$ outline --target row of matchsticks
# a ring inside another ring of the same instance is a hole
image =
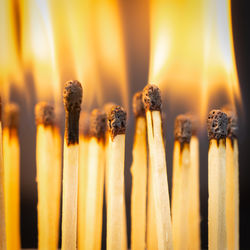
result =
[[[102,230],[107,230],[106,248],[110,250],[127,249],[127,236],[124,187],[124,163],[126,124],[126,112],[122,107],[108,103],[103,109],[96,109],[89,115],[82,113],[80,118],[82,95],[82,87],[78,81],[68,81],[65,86],[63,95],[65,110],[65,135],[64,142],[62,200],[62,238],[61,245],[63,250],[84,249],[102,249]],[[133,109],[136,121],[133,150],[131,209],[131,250],[158,249],[200,249],[199,175],[199,143],[193,118],[188,115],[179,115],[175,122],[175,136],[173,170],[172,202],[170,207],[165,150],[162,128],[161,107],[162,102],[159,88],[154,85],[147,85],[142,92],[136,93],[133,99]],[[239,249],[239,231],[238,148],[236,135],[237,125],[236,117],[232,111],[211,110],[207,122],[209,142],[208,163],[209,197],[208,207],[209,249]],[[38,196],[38,249],[57,249],[59,236],[61,184],[61,140],[59,128],[56,124],[53,106],[46,103],[38,103],[35,108],[37,129],[36,148],[36,157]],[[18,123],[18,109],[15,104],[5,106],[4,118],[5,126],[0,128],[1,149],[0,182],[0,249],[20,250],[19,213],[19,146],[17,129]],[[107,229],[102,229],[103,203],[107,205]]]

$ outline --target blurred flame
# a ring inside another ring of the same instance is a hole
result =
[[[1,94],[6,101],[10,101],[10,92],[11,88],[15,87],[18,89],[23,88],[20,62],[18,54],[18,49],[17,25],[15,21],[16,16],[15,10],[16,6],[16,2],[12,0],[0,0],[0,38],[1,42],[0,51],[0,90]]]
[[[235,100],[240,102],[240,92],[234,52],[231,17],[231,7],[230,0],[178,0],[174,1],[168,0],[151,0],[150,12],[151,44],[150,59],[149,82],[157,84],[168,95],[170,99],[174,98],[174,102],[197,113],[203,120],[209,108],[213,107],[217,107],[226,103],[235,104]]]

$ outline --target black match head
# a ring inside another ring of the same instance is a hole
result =
[[[174,133],[175,140],[177,140],[181,143],[185,143],[185,142],[189,143],[192,135],[192,124],[190,118],[186,115],[178,115],[176,118],[175,122]]]
[[[55,121],[55,117],[54,108],[53,106],[45,102],[41,102],[37,104],[36,103],[35,110],[35,117],[36,123],[37,125],[42,124],[45,126],[53,126]]]
[[[107,115],[108,128],[111,134],[111,138],[113,139],[119,134],[125,134],[126,130],[126,121],[127,115],[125,110],[120,106],[113,106],[110,110]]]
[[[63,95],[65,110],[68,112],[75,111],[79,111],[79,113],[81,109],[82,97],[82,87],[80,83],[76,80],[71,80],[65,83]]]
[[[224,107],[223,110],[227,115],[228,119],[227,133],[227,137],[231,138],[232,139],[237,138],[238,130],[238,119],[237,115],[235,111],[233,111],[233,109],[229,107]]]
[[[225,138],[227,135],[227,129],[228,119],[226,113],[225,113],[220,110],[211,110],[208,116],[207,123],[208,136],[209,140],[214,139],[218,140],[221,139]]]
[[[95,109],[91,112],[90,119],[90,136],[93,136],[97,138],[98,139],[104,139],[105,134],[106,130],[106,122],[107,124],[106,117],[106,113],[103,111],[99,109]]]
[[[11,129],[17,129],[19,125],[19,106],[15,103],[8,103],[4,108],[4,122],[5,126]]]
[[[133,97],[133,110],[135,117],[141,117],[145,116],[145,112],[144,105],[142,98],[142,93],[141,91],[136,93],[135,94]]]
[[[160,89],[155,85],[149,84],[143,89],[142,100],[143,98],[144,107],[146,111],[150,110],[151,111],[160,111],[162,103]]]

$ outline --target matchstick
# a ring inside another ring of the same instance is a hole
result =
[[[146,208],[147,186],[147,150],[146,129],[146,125],[145,112],[144,105],[142,101],[142,92],[139,92],[134,95],[133,100],[133,110],[135,117],[136,121],[134,141],[133,150],[133,162],[131,167],[132,181],[131,207],[131,250],[144,250],[146,247]]]
[[[219,110],[212,110],[208,116],[207,125],[209,142],[208,163],[208,190],[209,194],[208,207],[208,232],[209,249],[217,250],[227,249],[226,226],[226,147],[227,125],[228,122],[227,115],[223,112]]]
[[[172,194],[172,215],[173,237],[173,245],[176,250],[188,249],[190,233],[189,211],[191,206],[190,202],[190,198],[192,191],[190,188],[192,180],[191,171],[190,160],[190,141],[192,133],[192,125],[190,120],[187,115],[180,115],[176,117],[175,124],[174,135],[175,137],[173,161],[173,171]]]
[[[162,131],[161,108],[162,103],[161,98],[160,91],[158,87],[154,85],[147,85],[143,91],[143,98],[144,106],[146,111],[147,131],[148,137],[149,157],[150,165],[152,173],[152,183],[150,184],[153,191],[154,201],[155,214],[157,237],[157,246],[159,250],[166,249],[171,249],[173,248],[170,210],[169,195],[167,174],[167,170],[164,145]]]
[[[5,106],[4,113],[4,119],[3,140],[3,147],[4,169],[4,181],[5,203],[6,241],[7,245],[7,249],[21,249],[20,236],[20,179],[20,152],[18,131],[19,121],[19,107],[15,103],[10,103]]]
[[[81,84],[77,81],[68,81],[65,85],[63,97],[64,97],[64,103],[66,116],[65,119],[65,128],[64,147],[63,182],[63,194],[62,217],[62,250],[71,250],[76,249],[77,233],[77,213],[78,183],[78,177],[79,155],[79,119],[81,107],[82,97],[82,88]]]
[[[4,189],[4,174],[3,155],[3,148],[2,127],[2,106],[1,95],[0,98],[0,249],[6,250],[6,233],[5,220],[5,216]]]
[[[109,143],[111,139],[111,135],[108,129],[106,129],[105,138],[105,190],[106,206],[107,209],[108,186],[108,182],[109,178],[108,179],[109,174],[108,170],[109,164],[109,157],[110,153],[109,152]],[[126,214],[126,210],[125,197],[124,195],[123,210],[122,212],[123,216],[123,224],[122,231],[123,229],[122,238],[122,248],[123,250],[127,250],[127,233]],[[116,106],[116,104],[109,102],[104,105],[104,110],[107,116],[113,106]]]
[[[236,113],[231,110],[227,108],[228,109],[223,109],[228,117],[228,122],[226,144],[226,155],[227,159],[226,166],[226,206],[227,240],[227,246],[229,250],[235,250],[239,249],[239,177],[238,146],[237,134],[238,130],[238,121]]]
[[[84,249],[88,250],[101,249],[102,235],[102,223],[103,201],[104,179],[104,139],[106,127],[106,114],[100,110],[96,109],[92,111],[90,118],[90,137],[88,154],[88,169],[87,174],[86,197],[86,202],[85,227],[85,240]]]
[[[86,192],[88,168],[88,161],[89,139],[90,136],[89,131],[89,116],[90,116],[88,112],[81,112],[80,117],[79,145],[80,149],[80,163],[79,167],[78,194],[78,246],[79,250],[84,248],[85,240],[85,229],[88,230],[85,228],[86,200]]]
[[[110,111],[107,117],[109,133],[110,133],[109,140],[109,147],[108,186],[107,218],[107,250],[115,250],[124,249],[124,244],[123,240],[124,234],[124,209],[125,205],[124,190],[124,171],[125,149],[125,142],[126,120],[126,113],[121,106],[114,106]]]
[[[192,128],[192,134],[190,142],[190,175],[192,179],[190,184],[190,188],[191,192],[189,197],[190,203],[188,220],[189,218],[189,237],[188,248],[191,249],[200,249],[201,245],[200,234],[200,195],[199,191],[200,187],[199,182],[199,140],[197,134],[198,126],[196,118],[193,117],[195,116],[191,116]]]
[[[40,102],[35,107],[35,115],[37,128],[36,143],[36,160],[37,174],[38,196],[38,249],[47,249],[56,250],[58,247],[59,229],[60,207],[61,185],[61,138],[59,130],[55,124],[55,115],[53,106],[50,105],[44,102]]]

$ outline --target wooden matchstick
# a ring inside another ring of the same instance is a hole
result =
[[[147,85],[143,91],[143,100],[146,113],[148,139],[149,155],[150,166],[152,169],[152,180],[151,187],[153,191],[154,199],[155,217],[156,221],[157,237],[157,245],[159,245],[154,247],[162,250],[163,249],[173,249],[172,236],[172,232],[170,211],[169,192],[168,187],[167,170],[164,145],[162,131],[161,108],[162,103],[161,98],[160,91],[158,87],[154,85]]]
[[[133,111],[136,118],[135,134],[134,138],[133,153],[133,162],[131,167],[132,181],[131,207],[131,218],[132,222],[131,231],[131,250],[144,250],[146,247],[146,214],[147,180],[147,152],[146,125],[145,112],[144,105],[142,101],[142,92],[139,92],[134,95],[133,100]]]
[[[86,202],[85,227],[85,240],[84,249],[88,250],[101,249],[102,235],[102,223],[103,201],[104,179],[104,139],[106,127],[106,114],[100,110],[96,109],[92,111],[90,118],[90,137],[88,154],[87,186],[86,184]]]
[[[124,193],[124,171],[125,149],[125,142],[126,120],[126,113],[121,106],[114,106],[110,111],[107,117],[109,133],[110,133],[109,149],[108,184],[108,191],[107,214],[107,250],[115,250],[124,249],[124,244],[123,239],[124,235],[124,206],[125,208],[124,200],[125,202]]]
[[[226,221],[226,146],[227,126],[228,122],[227,115],[223,112],[219,110],[212,110],[208,116],[207,125],[209,142],[208,163],[208,189],[209,193],[208,208],[208,232],[209,249],[217,250],[227,249]]]
[[[190,198],[192,191],[190,188],[192,180],[190,162],[191,164],[190,153],[190,141],[192,133],[192,125],[190,120],[187,115],[178,115],[175,121],[174,137],[175,135],[174,152],[173,171],[172,194],[172,215],[173,237],[173,243],[174,249],[188,249],[190,233],[190,229],[189,212],[191,206],[189,197]]]
[[[37,128],[36,147],[36,160],[37,174],[38,196],[38,249],[47,249],[56,250],[58,247],[59,229],[60,207],[61,185],[61,137],[58,129],[55,124],[55,115],[53,106],[50,105],[44,102],[39,102],[35,108],[35,115]]]
[[[3,140],[3,146],[4,168],[4,181],[5,203],[6,235],[7,249],[21,249],[20,236],[20,176],[20,152],[18,132],[19,120],[19,107],[15,103],[11,103],[6,105],[4,111],[4,119]]]
[[[78,177],[79,155],[79,119],[81,107],[82,97],[82,88],[81,84],[77,81],[68,81],[65,85],[63,97],[64,97],[64,103],[66,116],[65,119],[65,128],[64,147],[63,182],[63,194],[62,217],[62,250],[71,250],[76,249],[77,233],[77,213],[78,183]]]
[[[226,155],[227,159],[226,168],[226,206],[227,240],[227,246],[229,250],[235,250],[239,249],[239,177],[238,144],[237,134],[238,130],[238,121],[236,113],[232,111],[232,109],[223,109],[228,117],[228,122],[226,144]]]
[[[2,127],[2,106],[1,95],[0,98],[0,249],[6,250],[6,231],[5,220],[5,216],[4,189],[4,174],[3,155],[3,148]]]
[[[90,134],[89,133],[89,113],[85,112],[81,112],[80,117],[80,125],[79,123],[80,129],[79,133],[80,159],[79,171],[78,190],[78,248],[80,249],[84,249],[85,239],[85,230],[87,230],[85,222],[86,206],[86,194],[88,167],[88,155]]]

